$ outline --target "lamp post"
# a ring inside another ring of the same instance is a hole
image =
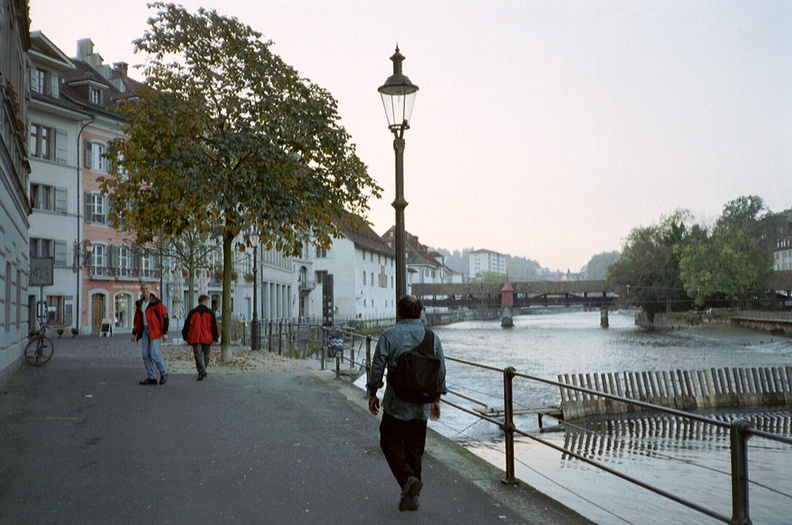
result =
[[[257,265],[258,239],[258,235],[255,235],[253,243],[253,266],[252,270],[253,278],[253,305],[251,331],[251,350],[256,351],[260,349],[259,325],[257,307],[257,297],[258,293],[257,288],[257,274],[258,270]]]
[[[75,241],[73,246],[74,262],[74,271],[76,274],[76,301],[75,305],[77,310],[75,318],[75,325],[74,329],[79,333],[80,326],[81,310],[80,300],[82,283],[82,268],[88,265],[93,249],[92,241],[84,240],[79,242]]]
[[[392,204],[395,209],[395,236],[396,276],[396,301],[406,294],[406,278],[405,229],[404,210],[408,204],[404,197],[403,165],[405,141],[403,137],[405,129],[409,129],[409,122],[413,108],[415,96],[419,88],[410,81],[402,72],[402,63],[405,58],[400,52],[397,45],[395,52],[390,58],[393,63],[393,73],[378,90],[381,96],[389,127],[394,136],[396,191],[396,198]]]

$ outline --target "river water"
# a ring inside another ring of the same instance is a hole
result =
[[[498,321],[464,322],[436,328],[447,356],[500,368],[514,366],[519,373],[555,380],[560,373],[592,373],[733,367],[784,366],[792,364],[792,339],[715,324],[667,333],[647,332],[635,327],[632,315],[610,314],[610,329],[599,327],[599,312],[567,312],[517,316],[513,329],[502,329]],[[615,420],[602,420],[539,433],[535,416],[517,416],[516,423],[519,429],[533,431],[537,436],[724,515],[731,516],[729,434],[714,427],[687,424],[669,417],[623,416]],[[518,439],[516,476],[597,523],[621,525],[715,524],[721,522],[654,494],[528,438]],[[792,447],[755,437],[748,442],[751,515],[754,524],[792,524]],[[497,426],[445,405],[441,421],[429,423],[433,429],[457,441],[503,470],[503,436]],[[448,361],[448,387],[493,406],[503,406],[502,374]],[[726,420],[736,417],[750,417],[757,427],[790,437],[790,407],[736,413],[714,412],[711,416]],[[558,388],[518,378],[513,382],[516,404],[559,404]],[[473,408],[473,403],[449,394],[448,401]],[[545,427],[556,423],[550,418],[545,418]]]

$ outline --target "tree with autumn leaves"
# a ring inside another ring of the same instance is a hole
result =
[[[303,78],[270,49],[272,42],[261,40],[261,34],[238,21],[201,8],[194,14],[172,4],[154,3],[157,15],[149,20],[146,34],[135,42],[136,50],[149,56],[143,70],[147,80],[135,97],[121,104],[117,110],[124,116],[124,139],[113,141],[108,154],[116,160],[113,172],[102,180],[103,188],[113,200],[115,212],[123,228],[136,233],[138,243],[151,242],[157,235],[173,239],[186,232],[216,232],[222,240],[223,260],[222,343],[224,361],[230,361],[229,332],[232,255],[235,239],[241,249],[250,245],[251,232],[258,232],[262,246],[297,255],[308,241],[327,247],[340,233],[340,217],[364,217],[370,199],[380,197],[381,188],[372,180],[340,122],[337,104],[329,92]]]

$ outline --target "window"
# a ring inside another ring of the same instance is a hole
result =
[[[375,273],[371,272],[371,277],[370,282],[372,287],[373,286],[375,285],[374,280],[374,274]]]
[[[117,246],[117,275],[126,276],[131,275],[132,265],[132,254],[130,248],[126,246]]]
[[[30,133],[29,152],[30,156],[50,160],[54,158],[54,129],[37,124],[32,124]]]
[[[96,105],[102,105],[102,90],[90,86],[89,91],[90,102]]]
[[[366,285],[366,281],[367,275],[365,269],[362,273],[363,277],[363,283],[364,287]]]
[[[106,268],[107,252],[107,246],[102,244],[93,243],[93,249],[91,252],[91,264],[92,270],[96,273],[105,273],[102,271]]]
[[[106,145],[98,142],[86,141],[85,150],[85,167],[96,171],[107,172],[109,163],[106,157],[107,149]]]
[[[106,196],[100,193],[92,193],[86,193],[85,200],[85,218],[86,222],[102,224],[107,224],[107,217],[108,205]]]
[[[53,241],[49,239],[31,238],[29,241],[29,254],[31,258],[39,258],[54,257]]]
[[[34,123],[30,126],[29,147],[29,152],[31,157],[55,161],[61,163],[66,163],[67,143],[67,135],[66,131]]]
[[[30,86],[32,91],[41,94],[46,94],[46,88],[47,82],[46,82],[48,74],[45,70],[39,68],[31,69]]]
[[[33,92],[44,95],[55,97],[59,96],[58,76],[42,68],[31,69],[30,80],[30,88]]]
[[[327,249],[325,248],[320,247],[316,247],[316,258],[327,258]]]
[[[363,261],[365,261],[365,250],[361,250],[362,256]]]
[[[152,257],[147,254],[142,254],[140,261],[141,262],[140,267],[142,276],[150,276],[152,272]]]
[[[67,209],[67,192],[66,188],[59,188],[47,185],[37,184],[32,183],[30,186],[30,199],[31,207],[36,210],[51,211],[66,213]]]
[[[47,320],[48,324],[63,325],[63,296],[47,296]]]

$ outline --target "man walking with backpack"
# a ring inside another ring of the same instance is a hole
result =
[[[390,468],[401,488],[399,511],[414,511],[419,508],[418,497],[423,486],[421,478],[421,463],[425,445],[428,418],[435,420],[440,418],[440,395],[447,393],[445,382],[445,365],[442,348],[439,338],[423,326],[420,318],[423,307],[419,299],[409,294],[399,299],[397,306],[397,324],[380,334],[372,361],[369,381],[367,385],[369,397],[369,410],[374,415],[378,415],[380,406],[376,393],[383,385],[383,376],[387,366],[388,382],[382,401],[383,413],[380,429],[380,445]],[[401,364],[402,371],[411,370],[410,378],[404,378],[398,371]],[[398,389],[402,397],[395,393]]]

